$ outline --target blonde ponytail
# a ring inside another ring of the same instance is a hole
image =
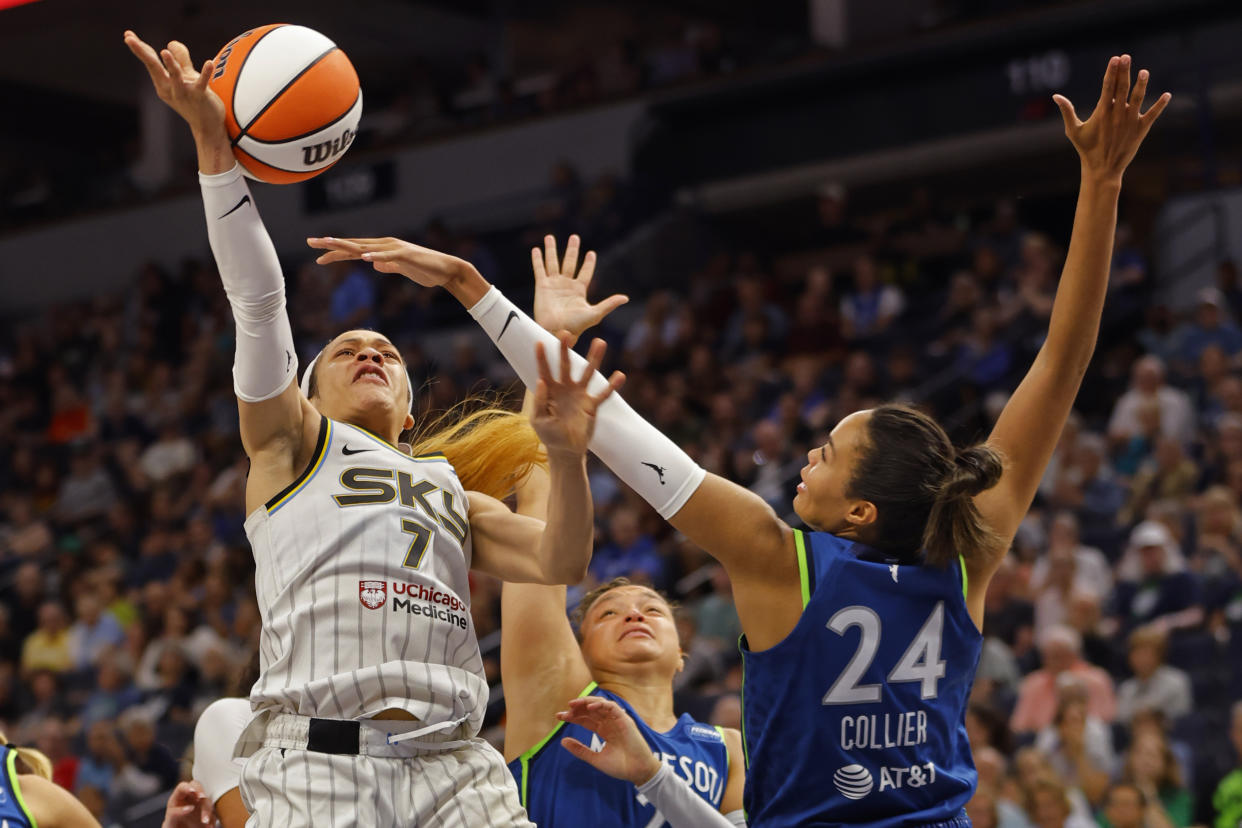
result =
[[[12,746],[18,757],[30,773],[48,780],[52,779],[53,768],[50,759],[40,751],[33,748]],[[8,745],[9,743],[4,733],[0,731],[0,745]]]
[[[471,395],[440,415],[419,426],[407,440],[414,456],[442,453],[454,467],[464,488],[500,499],[507,497],[532,466],[546,462],[546,455],[534,430],[525,415],[499,407],[499,400],[494,396]]]

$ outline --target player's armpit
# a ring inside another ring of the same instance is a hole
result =
[[[762,650],[780,642],[795,626],[802,612],[801,587],[794,531],[780,519],[768,504],[752,492],[717,475],[707,474],[685,505],[670,518],[671,525],[723,564],[731,579],[736,607],[751,650]]]
[[[26,805],[37,824],[44,826],[55,826],[59,828],[100,828],[100,825],[87,808],[69,792],[52,781],[33,775],[21,774],[20,783]]]

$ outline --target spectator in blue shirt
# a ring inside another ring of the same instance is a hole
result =
[[[1129,547],[1118,567],[1119,582],[1114,592],[1113,613],[1122,630],[1128,632],[1136,627],[1150,624],[1157,630],[1166,631],[1198,625],[1203,619],[1201,588],[1198,578],[1186,570],[1185,561],[1175,540],[1166,526],[1156,521],[1144,521],[1131,532]]]
[[[105,793],[112,790],[114,778],[118,768],[124,765],[125,761],[124,749],[116,733],[116,722],[106,719],[101,719],[90,724],[87,731],[86,742],[86,754],[81,760],[75,782],[76,792],[89,786]]]
[[[1231,358],[1242,352],[1242,332],[1227,317],[1225,298],[1219,289],[1211,286],[1200,290],[1197,296],[1197,304],[1193,319],[1184,326],[1180,332],[1177,353],[1181,371],[1192,371],[1197,364],[1204,349],[1211,345],[1217,345]]]
[[[665,564],[658,552],[653,537],[641,532],[638,516],[632,508],[622,505],[613,514],[609,524],[610,543],[597,551],[592,558],[590,573],[601,584],[614,578],[623,576],[640,583],[647,582],[660,589],[664,589],[666,577]]]
[[[75,668],[79,670],[89,670],[99,664],[101,654],[109,648],[121,647],[125,638],[124,630],[111,612],[106,611],[96,594],[88,591],[81,594],[76,598],[75,607],[77,620],[70,630]]]
[[[114,719],[128,708],[141,702],[143,693],[132,683],[131,676],[119,665],[117,657],[103,659],[99,665],[96,681],[96,689],[87,699],[83,707],[81,716],[83,727],[91,727],[97,722]]]

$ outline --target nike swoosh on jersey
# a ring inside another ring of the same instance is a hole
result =
[[[518,315],[517,311],[513,311],[511,310],[507,318],[497,339],[498,340],[502,338],[509,325]]]
[[[373,448],[357,449],[351,449],[346,445],[342,447],[342,454],[347,456],[377,450]]]
[[[237,204],[224,214],[219,217],[220,220],[226,217],[251,201],[249,194],[246,194]]]

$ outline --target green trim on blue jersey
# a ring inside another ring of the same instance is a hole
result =
[[[745,652],[741,661],[742,671],[742,680],[740,694],[740,702],[742,709],[741,734],[743,746],[744,760],[744,767],[749,771],[750,764],[746,732],[745,699],[746,691],[745,687],[746,683],[746,665]],[[742,644],[744,637],[744,633],[739,639],[739,649],[742,649]]]
[[[520,793],[520,798],[523,808],[528,808],[528,795],[527,788],[529,776],[529,763],[564,726],[565,722],[558,722],[545,737],[532,747],[520,755],[519,760],[522,773],[522,779]],[[577,698],[583,698],[594,692],[598,687],[596,681],[592,681],[578,694]]]
[[[5,770],[17,804],[30,824],[31,828],[38,828],[36,820],[24,800],[16,768],[17,750],[10,746],[7,757]]]
[[[795,529],[794,531],[797,554],[802,602],[802,608],[805,609],[810,600],[810,578],[805,543],[804,533],[800,530]]]
[[[966,563],[963,555],[959,552],[959,560],[961,571],[962,592],[964,600],[968,600],[968,577]]]
[[[728,748],[729,744],[725,736],[725,731],[722,725],[714,725],[715,728],[725,745],[726,751],[726,771],[730,770],[731,760],[730,752]],[[726,785],[727,783],[727,777],[726,779]]]

